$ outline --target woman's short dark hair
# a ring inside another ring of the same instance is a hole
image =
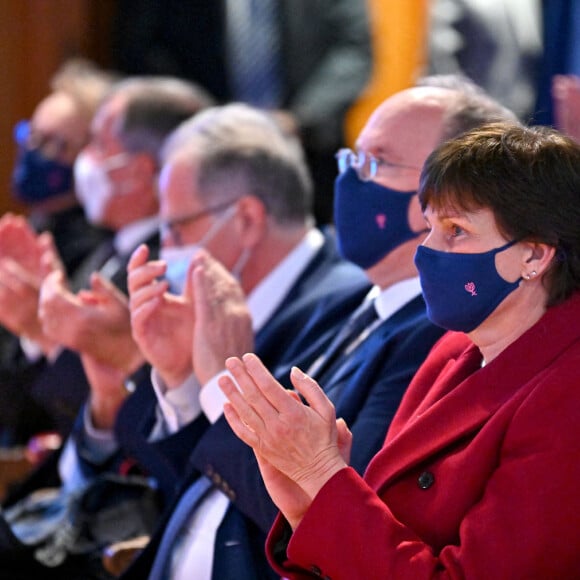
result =
[[[427,159],[422,172],[418,197],[424,210],[427,205],[436,209],[451,208],[469,211],[485,208],[492,209],[499,231],[508,239],[525,240],[547,244],[556,248],[556,256],[546,277],[549,307],[564,300],[580,287],[580,145],[557,131],[546,127],[525,127],[518,124],[494,123],[471,131],[438,147]]]

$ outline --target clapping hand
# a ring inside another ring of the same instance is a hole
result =
[[[0,322],[14,334],[25,337],[36,342],[47,355],[58,346],[44,334],[38,314],[40,288],[46,276],[53,270],[63,269],[51,236],[47,233],[37,235],[23,217],[6,214],[0,221]]]
[[[304,405],[296,394],[283,388],[266,369],[256,355],[248,354],[241,358],[228,359],[226,366],[237,383],[225,376],[220,379],[220,386],[229,400],[224,409],[225,416],[236,435],[253,448],[259,463],[263,479],[273,500],[286,517],[292,527],[296,527],[316,494],[332,476],[347,465],[351,446],[351,435],[343,420],[336,420],[334,407],[314,380],[295,367],[291,374],[292,384],[309,405]]]
[[[110,282],[97,273],[92,273],[90,289],[82,290],[75,294],[70,291],[63,273],[55,270],[46,279],[42,285],[39,306],[39,315],[46,335],[63,345],[80,353],[90,355],[103,364],[109,365],[129,374],[135,371],[145,361],[131,334],[130,316],[127,297]]]
[[[182,295],[176,296],[168,292],[169,283],[161,278],[166,270],[166,264],[160,260],[149,261],[149,251],[146,245],[141,245],[132,255],[128,267],[129,304],[133,337],[147,360],[156,369],[168,388],[180,385],[192,372],[192,362],[191,358],[194,317],[189,276]]]

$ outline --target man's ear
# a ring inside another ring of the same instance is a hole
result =
[[[526,258],[522,267],[522,276],[526,281],[537,277],[540,277],[547,271],[555,257],[556,251],[556,247],[542,243],[527,242],[527,247]]]
[[[241,242],[244,247],[251,248],[257,245],[266,235],[268,224],[268,214],[265,205],[260,199],[253,195],[245,195],[238,200],[237,205],[237,210],[235,218],[235,226]]]

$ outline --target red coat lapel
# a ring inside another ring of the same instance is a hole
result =
[[[474,345],[469,346],[456,360],[452,359],[444,366],[437,369],[420,370],[409,389],[409,400],[415,402],[415,409],[401,408],[407,420],[404,425],[397,424],[398,428],[394,434],[390,433],[385,446],[368,467],[365,478],[370,485],[378,491],[402,473],[461,438],[479,429],[505,402],[536,384],[535,378],[569,345],[580,338],[580,295],[562,305],[549,309],[542,319],[484,368],[480,368],[481,356]],[[555,325],[563,330],[555,336],[547,330]],[[448,343],[453,341],[453,334],[446,342],[441,345],[449,350]],[[412,390],[418,390],[419,396],[415,397]]]

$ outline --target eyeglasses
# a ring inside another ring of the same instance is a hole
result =
[[[30,122],[26,120],[22,120],[17,123],[14,128],[14,140],[18,146],[31,150],[38,150],[46,157],[53,159],[59,159],[76,155],[82,146],[82,142],[72,142],[58,135],[41,132],[33,128]]]
[[[184,245],[181,234],[181,229],[184,225],[193,223],[209,215],[222,211],[237,202],[237,200],[232,200],[189,214],[169,220],[161,222],[159,227],[161,239],[170,239],[176,247]]]
[[[361,180],[366,181],[373,180],[377,175],[379,167],[402,168],[413,169],[418,170],[420,167],[396,163],[392,163],[376,157],[371,154],[363,152],[356,152],[348,148],[343,148],[338,151],[335,156],[337,162],[339,174],[343,174],[348,168],[353,168]]]

